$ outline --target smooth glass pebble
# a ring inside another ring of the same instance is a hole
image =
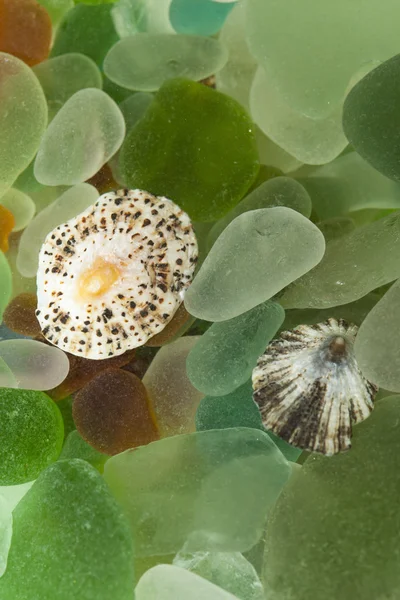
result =
[[[257,147],[261,163],[267,165],[280,169],[283,173],[288,174],[295,171],[304,165],[303,163],[283,149],[269,138],[256,126],[255,130]]]
[[[62,451],[60,455],[60,459],[68,459],[77,458],[86,461],[102,473],[104,469],[104,465],[109,456],[105,454],[97,451],[84,440],[76,430],[70,432],[66,438]]]
[[[34,481],[31,481],[26,483],[16,485],[6,486],[0,486],[0,495],[5,499],[8,504],[12,512],[17,505],[26,494],[33,485]]]
[[[39,4],[45,8],[51,19],[53,26],[56,27],[60,22],[66,13],[71,10],[74,6],[74,0],[37,0]]]
[[[185,336],[161,348],[154,358],[143,379],[143,383],[148,393],[151,405],[159,431],[161,437],[167,437],[195,431],[195,414],[200,401],[204,394],[196,389],[191,383],[187,376],[186,367],[186,360],[189,353],[199,340],[200,336]]]
[[[57,459],[61,451],[64,434],[62,417],[56,405],[46,394],[36,391],[0,387],[0,411],[2,427],[2,441],[0,451],[0,485],[7,486],[19,484],[34,480],[42,470]],[[2,345],[9,342],[1,342]]]
[[[319,265],[302,277],[286,290],[280,300],[284,308],[325,308],[341,305],[357,300],[376,288],[391,282],[400,276],[400,213],[396,212],[375,222],[362,226],[342,238],[332,240],[327,244],[326,253]]]
[[[9,237],[15,226],[15,219],[13,213],[7,208],[0,203],[0,251],[6,253],[9,248]]]
[[[258,127],[272,140],[300,162],[310,164],[324,164],[333,160],[341,153],[348,143],[342,128],[342,106],[340,105],[323,118],[313,118],[294,108],[276,91],[273,84],[262,67],[258,67],[250,90],[250,109],[251,115]]]
[[[53,598],[56,589],[57,600],[70,600],[78,595],[80,600],[131,600],[134,586],[132,542],[127,524],[120,508],[110,494],[100,474],[85,461],[78,459],[57,461],[42,473],[14,511],[14,529],[6,573],[0,580],[0,593],[2,600],[25,600]]]
[[[0,204],[9,210],[13,215],[15,222],[12,232],[17,232],[23,230],[29,223],[33,219],[36,209],[34,202],[30,197],[19,190],[15,188],[10,188],[0,199]]]
[[[38,78],[45,94],[48,106],[50,122],[68,99],[81,89],[90,88],[102,89],[102,78],[100,70],[91,58],[79,53],[70,53],[54,57],[39,64],[33,69],[35,74]]]
[[[35,294],[27,293],[22,293],[12,299],[5,311],[3,317],[4,324],[12,331],[23,336],[34,337],[41,334],[41,329],[35,313],[37,306],[37,298]]]
[[[113,4],[108,4],[93,6],[85,4],[79,4],[67,13],[60,26],[57,31],[50,56],[53,57],[68,53],[80,53],[90,57],[101,69],[105,57],[110,47],[118,41],[118,35],[115,29],[111,15],[113,8]]]
[[[37,180],[44,185],[72,185],[80,183],[93,176],[115,153],[121,145],[125,134],[125,123],[122,113],[114,101],[106,93],[97,89],[91,88],[78,91],[63,106],[50,124],[42,140],[35,160],[34,173]],[[64,150],[59,152],[60,147]]]
[[[3,317],[3,313],[8,304],[11,297],[12,289],[12,276],[9,264],[4,254],[0,250],[0,323]]]
[[[29,164],[36,153],[47,124],[47,105],[43,91],[37,79],[30,68],[17,58],[4,53],[0,52],[0,85],[2,92],[0,100],[0,122],[2,134],[0,140],[0,197],[10,188],[18,176]],[[29,103],[25,101],[29,97]]]
[[[17,388],[18,386],[16,379],[11,370],[8,366],[6,362],[0,357],[0,386],[10,388]]]
[[[307,600],[314,598],[353,600],[359,598],[375,600],[381,596],[384,586],[386,598],[396,598],[400,592],[400,574],[398,568],[397,553],[400,523],[396,508],[400,487],[397,475],[400,465],[400,410],[399,395],[377,401],[374,411],[366,421],[354,428],[352,450],[327,459],[316,455],[309,458],[302,467],[289,481],[273,510],[267,525],[263,580],[267,597],[285,599]],[[372,539],[374,551],[368,552]]]
[[[290,474],[290,467],[285,458],[266,434],[254,429],[239,428],[194,433],[170,437],[110,458],[105,465],[104,478],[129,519],[135,541],[137,554],[147,556],[177,552],[184,544],[187,552],[208,551],[244,551],[250,549],[261,537],[266,516]],[[237,518],[239,511],[242,518]]]
[[[57,403],[57,405],[61,413],[63,419],[64,425],[64,441],[72,431],[76,430],[76,428],[72,416],[72,406],[73,400],[72,396],[68,396],[62,400]]]
[[[126,128],[126,132],[129,133],[140,119],[142,118],[153,100],[153,95],[145,92],[138,92],[133,94],[124,100],[118,105],[124,117]]]
[[[258,575],[252,564],[240,553],[236,552],[229,553],[221,552],[214,552],[186,554],[183,550],[176,555],[173,561],[173,565],[183,568],[207,580],[234,595],[241,600],[265,600],[264,591]]]
[[[169,7],[172,0],[119,0],[112,10],[112,16],[115,28],[120,38],[133,35],[139,32],[158,33],[173,33],[174,31],[171,25],[169,15]]]
[[[213,226],[208,236],[208,244],[210,248],[222,232],[236,217],[248,211],[279,206],[285,206],[298,212],[306,217],[310,217],[312,208],[310,196],[304,187],[295,180],[288,177],[275,177],[266,181],[254,189],[233,209]]]
[[[166,80],[176,77],[186,77],[195,81],[207,78],[220,70],[227,61],[228,53],[224,46],[216,39],[199,36],[174,34],[160,34],[138,33],[121,40],[110,49],[104,61],[104,72],[110,80],[125,88],[147,92],[156,91]]]
[[[400,324],[400,311],[399,307],[400,293],[400,281],[397,281],[374,307],[362,323],[356,339],[355,348],[356,358],[363,373],[368,379],[387,390],[395,392],[400,392],[400,354],[398,344],[398,328]]]
[[[34,0],[0,0],[0,51],[6,53],[24,61],[27,65],[32,66],[44,60],[49,54],[52,35],[52,25],[50,17],[46,9]]]
[[[121,171],[128,185],[145,189],[172,199],[196,221],[212,221],[224,215],[243,197],[256,177],[259,166],[252,124],[244,110],[236,101],[201,84],[183,79],[175,79],[163,84],[145,115],[125,139],[121,152]],[[176,177],[176,172],[183,173],[185,177]]]
[[[0,577],[3,575],[6,569],[9,550],[11,545],[12,533],[12,511],[8,502],[3,496],[1,492],[1,486],[0,488]]]
[[[57,348],[34,340],[17,339],[11,340],[0,341],[0,356],[6,363],[15,377],[19,388],[31,390],[48,390],[60,384],[67,376],[69,369],[69,362],[65,353]]]
[[[186,363],[188,378],[194,386],[206,395],[217,396],[223,396],[230,393],[247,381],[256,365],[258,357],[263,353],[268,344],[284,321],[284,311],[280,305],[270,301],[255,307],[249,311],[229,320],[213,324],[201,337],[189,354]]]
[[[36,295],[37,288],[36,283],[36,277],[26,278],[21,275],[16,266],[16,262],[18,254],[18,249],[21,235],[21,231],[17,233],[12,233],[9,238],[10,247],[6,256],[11,272],[11,284],[12,292],[10,295],[11,298],[15,297],[22,293],[28,293]]]
[[[136,600],[157,600],[161,599],[166,600],[207,600],[239,600],[238,598],[213,584],[203,578],[177,566],[164,565],[158,565],[150,569],[141,577],[135,590],[135,596]]]
[[[36,216],[27,227],[22,234],[19,246],[17,261],[17,270],[25,277],[35,277],[37,272],[39,255],[40,248],[48,233],[56,227],[83,212],[87,207],[96,202],[99,195],[98,191],[91,185],[84,183],[75,186],[69,189]]]
[[[397,133],[400,123],[400,119],[396,108],[400,98],[400,54],[380,65],[363,78],[353,89],[346,99],[343,111],[343,125],[346,136],[357,152],[376,169],[386,176],[396,181],[400,181],[400,169],[399,165],[400,153],[400,146]],[[393,54],[398,53],[398,49]]]
[[[227,4],[221,3],[216,3],[212,0],[172,0],[170,4],[169,15],[172,26],[177,33],[194,35],[211,36],[217,33],[223,25],[225,20],[232,9],[235,3],[233,2]]]
[[[277,207],[246,212],[231,222],[218,238],[196,276],[185,297],[185,305],[188,312],[199,318],[210,321],[223,321],[238,316],[270,298],[321,261],[325,250],[325,242],[323,236],[316,226],[298,212],[285,207]]]

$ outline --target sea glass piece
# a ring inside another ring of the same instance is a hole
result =
[[[199,318],[210,321],[223,321],[237,316],[270,298],[290,283],[308,271],[321,260],[325,249],[325,242],[322,234],[315,225],[299,213],[286,207],[277,207],[251,211],[241,215],[231,222],[218,238],[196,276],[185,297],[185,304],[187,311]]]
[[[197,600],[238,600],[238,598],[206,580],[180,567],[170,565],[161,564],[150,569],[141,577],[135,590],[135,596],[136,600],[159,600],[161,597],[164,600]]]
[[[120,38],[133,35],[139,32],[158,33],[173,33],[174,31],[171,25],[169,15],[169,7],[172,0],[119,0],[113,8],[111,12],[115,28]]]
[[[59,402],[57,404],[62,416],[64,424],[64,441],[68,437],[69,433],[70,433],[76,429],[72,416],[72,406],[73,400],[72,396],[68,396]]]
[[[12,231],[17,232],[22,230],[27,226],[34,216],[36,208],[34,203],[30,197],[19,190],[15,188],[10,188],[0,199],[0,204],[12,213],[15,221]]]
[[[0,125],[2,134],[0,141],[0,197],[5,193],[19,175],[29,164],[36,153],[47,124],[47,106],[44,94],[38,81],[30,68],[17,58],[4,53],[0,53]],[[29,97],[29,102],[25,101]]]
[[[355,86],[346,99],[343,111],[343,125],[346,136],[357,152],[376,169],[388,177],[396,181],[400,181],[400,169],[399,165],[400,149],[397,132],[400,125],[400,119],[395,106],[400,97],[399,75],[400,71],[400,54],[383,63],[368,74]],[[399,52],[397,48],[393,54]]]
[[[263,208],[270,208],[278,206],[285,206],[298,212],[306,217],[310,217],[312,208],[310,196],[302,185],[293,179],[286,177],[275,177],[266,181],[253,190],[226,215],[213,226],[208,236],[208,243],[210,248],[222,232],[236,217],[246,212]]]
[[[38,78],[45,94],[48,106],[49,114],[49,120],[52,120],[57,113],[70,97],[80,90],[86,88],[102,88],[102,77],[99,69],[92,59],[83,54],[75,53],[69,53],[49,59],[34,67],[34,73]]]
[[[66,438],[62,451],[60,455],[60,459],[70,459],[75,458],[83,460],[87,462],[97,469],[98,471],[102,473],[104,469],[104,465],[108,457],[107,455],[99,452],[87,443],[80,435],[77,430],[75,430],[70,432]]]
[[[195,431],[195,414],[199,403],[204,394],[196,389],[191,383],[187,376],[186,367],[186,360],[189,353],[200,338],[196,336],[185,336],[161,348],[154,358],[143,379],[143,383],[147,391],[161,438]]]
[[[331,112],[332,107],[340,104],[353,77],[358,71],[367,69],[370,65],[389,58],[398,52],[397,36],[393,28],[393,18],[400,14],[399,5],[393,0],[388,0],[385,5],[385,14],[382,16],[382,6],[378,0],[365,0],[360,3],[349,3],[343,0],[327,6],[315,0],[311,0],[295,5],[289,0],[273,0],[267,3],[262,0],[250,0],[246,5],[247,20],[246,24],[248,40],[252,52],[262,66],[269,69],[271,74],[271,84],[280,94],[284,100],[300,112],[312,117],[323,117]]]
[[[114,495],[122,505],[130,521],[138,555],[148,556],[176,552],[184,545],[187,552],[208,551],[245,551],[254,545],[262,535],[265,518],[290,473],[290,468],[285,458],[266,434],[255,429],[237,428],[194,433],[172,437],[111,457],[105,465],[104,476]],[[241,519],[236,518],[240,511]]]
[[[195,35],[210,36],[215,34],[222,28],[224,22],[234,5],[234,1],[227,4],[213,2],[213,0],[172,0],[170,4],[169,15],[172,26],[177,33],[181,33]]]
[[[258,170],[258,160],[252,124],[244,110],[236,101],[201,84],[183,79],[175,79],[165,83],[160,89],[144,116],[126,138],[121,150],[121,171],[128,184],[172,199],[196,221],[211,221],[224,215],[242,198],[256,177]],[[176,173],[183,173],[183,177],[177,177]]]
[[[37,306],[37,298],[35,294],[23,293],[15,297],[8,305],[4,313],[3,318],[4,324],[12,331],[23,336],[34,337],[40,334],[41,330],[35,314]]]
[[[15,226],[15,219],[13,213],[7,208],[0,203],[0,251],[6,253],[9,248],[9,244],[8,239],[10,234]]]
[[[50,231],[59,225],[78,215],[97,200],[99,193],[94,187],[86,183],[82,183],[69,189],[36,216],[24,231],[21,237],[17,260],[17,267],[19,272],[25,277],[35,277],[37,272],[39,252],[42,244]]]
[[[162,331],[149,339],[146,343],[146,347],[161,347],[180,337],[183,333],[187,331],[195,319],[187,312],[183,304],[181,304],[173,318]]]
[[[110,455],[117,454],[125,450],[150,443],[159,438],[157,430],[151,414],[146,390],[140,379],[131,373],[118,369],[108,369],[96,376],[76,394],[73,405],[73,417],[78,431],[86,442],[100,452]]]
[[[384,389],[396,392],[400,391],[400,377],[399,373],[400,357],[397,332],[400,321],[399,301],[400,297],[400,281],[397,281],[374,307],[363,322],[356,339],[355,348],[356,357],[363,374],[372,381]]]
[[[52,25],[50,17],[45,8],[34,0],[0,0],[0,51],[14,56],[24,61],[27,65],[32,66],[44,60],[49,55],[52,33]]]
[[[57,31],[51,53],[52,57],[68,53],[80,53],[89,57],[101,68],[105,57],[110,47],[119,40],[111,16],[111,12],[113,8],[112,4],[108,4],[93,6],[85,4],[79,4],[67,13],[60,26]]]
[[[348,143],[342,128],[342,108],[341,104],[334,108],[326,116],[314,118],[294,108],[276,90],[273,83],[263,68],[259,67],[256,72],[250,92],[250,104],[251,114],[255,122],[262,131],[277,144],[300,162],[310,164],[324,164],[334,159],[341,153]]]
[[[11,297],[12,287],[12,276],[9,264],[4,254],[0,250],[0,323],[3,317],[3,313],[8,304]]]
[[[0,486],[0,493],[2,497],[6,500],[11,511],[13,511],[16,506],[29,490],[33,486],[34,481],[16,485],[6,486]]]
[[[223,396],[233,391],[248,380],[256,364],[258,358],[264,351],[284,320],[284,311],[279,304],[268,301],[232,319],[218,323],[214,323],[201,337],[189,354],[186,363],[188,377],[193,385],[206,395],[217,396]]]
[[[144,115],[147,109],[150,105],[153,99],[153,95],[145,92],[138,92],[133,94],[120,103],[119,107],[124,117],[127,134],[131,131],[136,124]]]
[[[280,169],[285,174],[293,172],[302,167],[303,163],[283,149],[269,138],[256,126],[255,128],[256,140],[259,156],[261,163]]]
[[[263,579],[267,597],[303,600],[315,598],[352,600],[358,596],[366,600],[374,600],[380,596],[384,585],[386,597],[397,597],[400,590],[400,577],[397,567],[396,552],[400,527],[397,517],[393,517],[392,507],[396,504],[399,492],[399,481],[396,475],[399,467],[400,413],[399,396],[378,401],[371,417],[354,429],[352,451],[329,458],[314,456],[307,460],[300,471],[293,476],[278,500],[269,520],[265,536],[266,546]],[[374,552],[367,552],[372,534],[374,541]]]
[[[45,8],[51,19],[53,26],[57,26],[60,22],[66,13],[74,7],[74,3],[73,0],[37,0],[39,4]]]
[[[34,173],[37,180],[44,185],[72,185],[80,183],[93,176],[111,157],[121,146],[125,133],[125,124],[121,111],[113,100],[101,90],[91,88],[78,91],[66,102],[50,124],[41,142],[35,162]],[[75,127],[70,127],[73,122]],[[61,146],[63,151],[58,151]]]
[[[121,40],[110,49],[104,61],[104,72],[109,79],[121,86],[129,89],[149,92],[158,90],[166,80],[176,77],[185,77],[194,81],[204,79],[219,71],[227,61],[228,55],[226,48],[216,39],[200,36],[173,34],[160,34],[138,33]]]
[[[216,552],[198,553],[188,554],[183,550],[176,555],[173,561],[173,565],[183,568],[207,580],[234,595],[241,600],[265,600],[265,597],[261,582],[256,571],[253,566],[241,553],[237,552],[228,553],[222,552]]]
[[[6,256],[11,272],[12,280],[11,278],[12,288],[12,292],[11,297],[15,297],[22,293],[30,293],[36,295],[37,288],[36,283],[36,278],[24,278],[19,272],[16,266],[16,262],[18,253],[18,249],[21,235],[21,231],[16,233],[12,233],[9,238],[9,243],[10,247]]]
[[[0,408],[2,428],[2,441],[0,451],[0,484],[6,486],[19,484],[31,481],[37,477],[41,471],[58,458],[61,450],[64,434],[62,417],[57,407],[47,395],[41,392],[15,389],[0,387]],[[9,342],[0,342],[4,344]]]
[[[370,224],[357,228],[354,232],[328,243],[325,255],[320,264],[296,282],[285,291],[280,301],[285,308],[326,308],[340,305],[355,301],[374,289],[394,280],[400,276],[400,241],[399,237],[400,225],[400,213],[396,212],[390,215]]]
[[[0,383],[1,387],[13,388],[17,388],[18,386],[16,379],[11,370],[8,366],[6,362],[0,357]]]
[[[6,569],[9,550],[11,545],[12,531],[12,511],[9,504],[2,494],[0,486],[0,577],[3,575]]]
[[[58,385],[64,380],[68,373],[69,369],[69,362],[67,357],[64,352],[55,347],[37,341],[26,339],[16,339],[0,341],[0,356],[6,363],[16,378],[17,382],[19,388],[31,390],[48,390]]]
[[[131,600],[134,587],[132,542],[127,524],[118,506],[109,492],[99,473],[86,462],[79,459],[71,459],[57,462],[42,473],[14,511],[14,529],[7,570],[0,580],[0,595],[3,600],[28,600],[54,597],[54,589],[59,600],[71,600],[78,592],[80,600],[107,600],[114,598],[121,600]]]

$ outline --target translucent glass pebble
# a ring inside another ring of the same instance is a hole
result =
[[[0,251],[7,253],[9,246],[9,237],[15,226],[15,219],[12,212],[7,208],[0,203]]]
[[[109,457],[105,454],[97,451],[82,438],[77,430],[75,430],[70,432],[66,438],[60,457],[60,459],[67,459],[76,458],[84,460],[90,464],[102,473],[104,469],[104,463]]]
[[[185,297],[185,304],[187,311],[199,318],[211,321],[222,321],[235,317],[272,297],[283,288],[319,263],[325,251],[325,243],[322,233],[306,218],[294,210],[284,207],[277,207],[246,212],[231,222],[218,238],[196,276]]]
[[[224,215],[242,198],[256,177],[258,170],[258,160],[252,124],[244,110],[236,101],[201,84],[183,79],[175,79],[165,83],[160,89],[145,115],[126,138],[121,150],[121,166],[122,174],[128,184],[171,198],[196,221],[211,221]],[[177,177],[176,173],[183,173],[183,177]]]
[[[120,38],[133,35],[139,32],[158,33],[173,33],[174,31],[171,25],[169,15],[169,7],[172,0],[119,0],[114,6],[111,12],[115,28]]]
[[[12,276],[9,264],[4,254],[0,250],[0,322],[2,321],[3,313],[8,304],[11,297],[12,289]]]
[[[88,88],[102,88],[102,80],[101,73],[99,69],[92,59],[82,54],[76,53],[69,53],[52,58],[41,63],[34,68],[34,72],[38,78],[45,94],[49,111],[49,120],[53,119],[56,114],[69,98],[81,89]]]
[[[9,486],[23,483],[34,480],[44,468],[57,459],[61,451],[64,434],[62,417],[56,405],[47,395],[41,392],[28,390],[19,390],[0,387],[1,442],[0,455],[0,485]]]
[[[382,399],[377,403],[371,417],[354,428],[353,445],[351,451],[329,458],[314,456],[307,460],[300,471],[294,475],[279,498],[268,523],[265,536],[266,546],[263,579],[267,595],[272,598],[304,600],[314,598],[353,600],[357,598],[376,600],[384,594],[388,598],[397,598],[400,592],[400,574],[398,569],[397,552],[400,529],[400,519],[396,509],[400,488],[397,475],[400,464],[400,411],[399,396]]]
[[[285,291],[280,301],[285,308],[326,308],[340,305],[355,301],[374,289],[394,280],[400,276],[400,241],[399,237],[400,225],[400,213],[396,212],[377,221],[358,228],[351,233],[339,239],[335,239],[328,243],[324,258],[317,267],[305,275]]]
[[[66,354],[57,348],[37,341],[26,339],[14,339],[0,341],[0,356],[6,363],[16,378],[17,382],[19,388],[34,390],[48,390],[60,384],[67,376],[69,369],[69,362]]]
[[[288,177],[275,177],[266,181],[254,189],[234,208],[224,217],[217,222],[212,228],[208,236],[208,242],[210,246],[214,243],[221,233],[229,224],[232,221],[241,214],[249,211],[264,208],[271,208],[277,206],[285,206],[294,210],[302,214],[306,217],[310,217],[312,208],[311,199],[305,188],[295,180]]]
[[[145,113],[147,109],[150,105],[153,99],[153,95],[145,92],[138,92],[133,94],[120,103],[119,107],[124,117],[127,134],[131,130]]]
[[[30,337],[34,337],[40,334],[41,332],[40,326],[35,314],[37,306],[37,298],[35,294],[27,293],[22,293],[13,298],[13,299],[8,305],[3,316],[4,323],[10,330],[22,335]]]
[[[261,163],[280,169],[283,173],[288,174],[295,171],[301,167],[303,163],[287,152],[263,133],[258,126],[256,129],[256,138],[257,146]]]
[[[38,0],[38,3],[44,7],[49,15],[53,24],[53,26],[57,26],[62,19],[65,14],[75,6],[73,0]]]
[[[78,595],[80,600],[131,600],[134,586],[132,541],[126,521],[98,472],[86,462],[78,459],[58,461],[42,473],[14,511],[14,529],[6,574],[0,579],[0,595],[3,600],[53,599],[56,590],[57,600],[70,600]]]
[[[196,34],[206,36],[211,36],[218,32],[221,28],[230,11],[234,7],[234,2],[228,3],[216,3],[212,0],[172,0],[170,4],[169,14],[172,26],[176,32],[194,35]]]
[[[93,176],[119,148],[124,138],[125,132],[125,124],[121,111],[112,99],[101,90],[91,88],[78,91],[67,101],[50,124],[41,142],[34,166],[34,173],[37,180],[44,185],[72,185],[83,182]]]
[[[249,311],[229,320],[213,324],[201,337],[189,354],[186,363],[188,376],[193,385],[206,395],[217,396],[223,396],[231,392],[248,380],[259,356],[261,355],[283,322],[284,318],[284,311],[279,304],[270,301],[255,307]]]
[[[39,252],[42,244],[50,231],[59,225],[78,215],[89,206],[96,202],[99,195],[98,191],[91,185],[84,183],[75,186],[67,190],[56,200],[43,210],[35,217],[24,231],[21,237],[17,260],[17,267],[19,272],[25,277],[35,277],[37,272]]]
[[[379,386],[392,391],[400,392],[400,354],[398,342],[398,329],[400,322],[399,302],[400,298],[400,281],[397,281],[386,293],[371,311],[361,325],[355,344],[355,351],[357,360],[364,375]]]
[[[27,226],[34,216],[36,209],[35,205],[32,199],[27,195],[15,188],[10,188],[0,199],[0,204],[12,212],[15,222],[13,229],[14,232],[23,230]]]
[[[0,357],[0,381],[1,387],[14,388],[18,387],[16,379],[12,372],[5,361]]]
[[[264,520],[290,473],[290,468],[283,456],[266,434],[254,429],[239,428],[201,432],[171,437],[112,457],[106,462],[104,476],[114,495],[122,505],[130,521],[138,555],[152,555],[176,552],[186,543],[186,551],[244,551],[252,547],[262,535]]]
[[[37,79],[29,67],[17,58],[0,52],[0,86],[2,91],[0,101],[0,125],[2,133],[0,139],[0,198],[13,183],[21,172],[27,167],[33,158],[38,148],[47,124],[47,106],[44,94]],[[28,97],[30,102],[25,102]]]
[[[144,385],[148,393],[152,408],[161,437],[171,436],[195,431],[195,414],[203,393],[197,390],[191,383],[187,376],[186,367],[186,360],[189,353],[199,340],[200,336],[185,336],[160,349],[147,371],[143,379]]]
[[[104,72],[110,80],[125,88],[142,91],[156,91],[166,80],[176,77],[186,77],[195,81],[203,79],[219,71],[226,62],[228,56],[227,51],[221,43],[216,39],[199,36],[186,35],[137,33],[136,35],[124,38],[111,48],[104,61]]]
[[[397,55],[376,68],[363,78],[351,91],[345,102],[343,113],[343,125],[346,136],[359,154],[380,172],[394,180],[400,181],[400,169],[399,165],[400,147],[397,134],[400,123],[397,107],[400,97],[400,86],[399,82],[400,66],[400,56]]]
[[[158,565],[148,570],[141,578],[135,590],[135,596],[136,600],[157,600],[161,599],[166,600],[204,600],[238,600],[238,598],[206,580],[180,567],[169,565]]]

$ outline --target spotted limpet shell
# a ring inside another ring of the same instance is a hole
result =
[[[264,426],[295,447],[329,456],[351,448],[352,424],[359,423],[368,417],[373,409],[373,401],[378,388],[364,378],[358,366],[353,350],[357,327],[344,321],[331,318],[323,323],[312,325],[301,325],[291,331],[282,332],[279,338],[272,341],[258,361],[252,376],[254,399],[259,407]]]
[[[124,189],[103,194],[95,204],[73,219],[60,225],[47,235],[40,252],[37,278],[38,308],[36,312],[43,334],[51,343],[68,352],[91,359],[105,359],[142,345],[166,326],[175,314],[193,277],[198,252],[196,238],[188,215],[168,198],[156,197],[145,191]]]

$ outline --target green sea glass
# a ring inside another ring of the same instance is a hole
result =
[[[289,464],[267,435],[255,429],[239,428],[201,432],[172,437],[114,456],[106,462],[104,476],[113,493],[122,505],[130,521],[138,555],[159,555],[179,551],[185,543],[187,552],[208,551],[245,551],[252,547],[262,535],[265,518],[290,474]]]
[[[69,433],[65,441],[60,457],[60,459],[82,459],[90,464],[102,473],[104,469],[104,464],[108,458],[108,456],[99,452],[90,446],[80,435],[75,429]]]
[[[119,0],[113,8],[111,12],[115,28],[120,38],[133,35],[139,32],[160,33],[173,33],[174,31],[171,25],[169,15],[169,6],[172,0]]]
[[[11,299],[12,287],[12,276],[9,264],[4,254],[0,250],[0,322],[2,321],[3,313],[8,304],[9,300]]]
[[[16,379],[11,370],[8,366],[4,359],[0,357],[0,383],[1,387],[13,388],[17,388],[18,386]]]
[[[211,221],[224,215],[241,199],[257,176],[258,160],[252,124],[244,110],[236,101],[201,84],[181,79],[176,79],[163,84],[144,117],[127,136],[121,150],[121,160],[122,174],[129,186],[145,189],[157,195],[164,195],[177,203],[196,221]],[[183,174],[177,178],[177,173]]]
[[[214,2],[214,0],[172,0],[170,3],[169,14],[172,27],[179,33],[208,36],[216,34],[221,28],[227,16],[234,5],[234,2],[226,3]]]
[[[2,441],[0,451],[0,484],[6,486],[24,483],[35,479],[44,468],[57,459],[60,453],[63,440],[63,423],[61,415],[55,403],[43,392],[6,388],[1,387],[0,393],[1,437]]]
[[[0,577],[3,575],[6,569],[9,550],[11,545],[12,531],[12,511],[10,505],[1,493],[1,486],[0,489]]]
[[[67,12],[71,10],[74,6],[74,0],[38,0],[38,3],[44,7],[48,13],[54,26],[57,26]]]
[[[29,223],[33,219],[36,209],[34,202],[30,197],[19,190],[15,188],[10,188],[0,199],[0,204],[2,205],[12,212],[15,220],[15,224],[13,231],[15,232],[23,230]]]
[[[29,164],[33,158],[38,148],[47,124],[47,105],[43,91],[37,79],[30,68],[23,62],[17,58],[5,53],[0,53],[0,127],[1,131],[0,146],[0,197],[10,188],[19,175]],[[29,102],[25,101],[29,97]]]
[[[251,211],[241,215],[231,222],[218,238],[196,276],[185,297],[185,308],[193,315],[208,321],[222,321],[235,317],[272,297],[291,282],[309,270],[321,261],[325,248],[325,242],[322,234],[314,224],[294,210],[284,207],[276,207]]]
[[[145,92],[138,92],[131,95],[120,103],[119,107],[124,117],[127,134],[131,131],[136,124],[144,115],[153,100],[153,95]]]
[[[362,598],[366,600],[375,600],[384,594],[388,598],[396,598],[400,592],[400,574],[398,569],[397,552],[400,529],[400,518],[396,509],[400,486],[397,474],[400,464],[400,409],[399,396],[382,399],[367,420],[354,428],[352,450],[327,459],[321,456],[311,456],[291,479],[278,500],[267,524],[263,581],[268,598],[305,600],[321,598],[329,600]]]
[[[58,600],[70,600],[77,597],[81,600],[131,600],[133,593],[133,557],[132,542],[127,524],[121,510],[112,497],[98,472],[86,462],[78,459],[57,461],[42,473],[14,511],[14,529],[6,574],[0,579],[0,593],[2,600],[30,600],[34,598],[48,600],[56,596]]]
[[[189,354],[186,363],[188,377],[193,385],[206,395],[217,396],[223,396],[233,391],[248,380],[256,364],[258,358],[264,351],[284,320],[284,311],[280,305],[273,302],[268,301],[232,319],[218,323],[214,323],[200,338]]]

